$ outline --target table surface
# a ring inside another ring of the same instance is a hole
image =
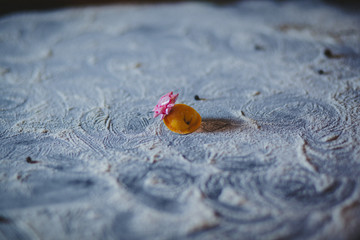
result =
[[[360,220],[360,15],[316,1],[243,1],[230,5],[220,6],[204,3],[188,3],[130,6],[118,5],[74,8],[41,12],[32,12],[2,16],[0,22],[0,238],[11,239],[349,239],[356,236]],[[171,91],[179,94],[178,101],[197,109],[203,120],[200,129],[192,134],[180,135],[169,131],[160,119],[153,119],[151,111],[161,95]],[[194,100],[195,94],[206,100]]]

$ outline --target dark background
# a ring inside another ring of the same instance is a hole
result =
[[[33,10],[43,10],[74,6],[96,5],[113,4],[117,3],[130,4],[145,4],[160,3],[164,3],[185,2],[180,0],[0,0],[0,15],[2,15],[14,12]],[[204,0],[199,2],[211,2],[217,4],[224,4],[234,2],[237,0]]]
[[[113,4],[117,3],[128,4],[142,4],[165,3],[186,2],[186,0],[0,0],[0,16],[15,12],[30,11],[48,10],[52,9],[68,7],[73,6],[98,5]],[[349,10],[360,10],[360,1],[348,0],[323,0],[331,4],[334,4],[338,6],[347,8]],[[240,0],[203,0],[201,1],[197,0],[197,2],[208,2],[221,5],[239,1]],[[276,0],[280,2],[288,1],[290,0]]]

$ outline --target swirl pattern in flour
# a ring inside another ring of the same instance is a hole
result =
[[[257,101],[248,103],[245,107],[247,115],[259,123],[264,130],[281,132],[286,139],[289,136],[299,135],[303,140],[301,149],[306,158],[311,158],[312,163],[316,165],[316,167],[319,171],[328,172],[326,171],[336,172],[336,166],[324,165],[324,161],[328,161],[329,158],[337,159],[345,158],[351,161],[347,163],[348,168],[339,170],[348,173],[352,172],[353,164],[357,161],[353,157],[353,150],[354,134],[348,134],[356,130],[350,121],[351,117],[348,112],[344,110],[342,106],[326,104],[318,100],[284,94],[278,94],[270,96]]]

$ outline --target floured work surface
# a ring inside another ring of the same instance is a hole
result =
[[[346,239],[355,234],[360,222],[360,77],[360,16],[321,3],[291,2],[241,2],[232,6],[216,6],[192,3],[154,6],[116,6],[69,9],[40,13],[26,13],[2,17],[0,21],[0,227],[0,238],[11,239],[303,239]],[[203,118],[201,129],[189,135],[180,135],[170,132],[159,119],[152,119],[152,110],[160,96],[170,91],[180,93],[179,101],[195,108]],[[195,94],[207,100],[195,101]]]

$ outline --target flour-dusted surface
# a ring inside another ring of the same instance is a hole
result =
[[[349,239],[358,229],[360,220],[360,15],[332,7],[320,2],[303,2],[241,2],[232,6],[216,6],[197,3],[151,6],[119,6],[79,8],[40,13],[26,13],[2,17],[0,25],[0,239]],[[160,96],[170,91],[180,93],[179,101],[195,108],[203,118],[201,129],[190,135],[180,135],[170,132],[159,119],[152,119],[152,110]],[[195,94],[208,100],[194,101]]]

